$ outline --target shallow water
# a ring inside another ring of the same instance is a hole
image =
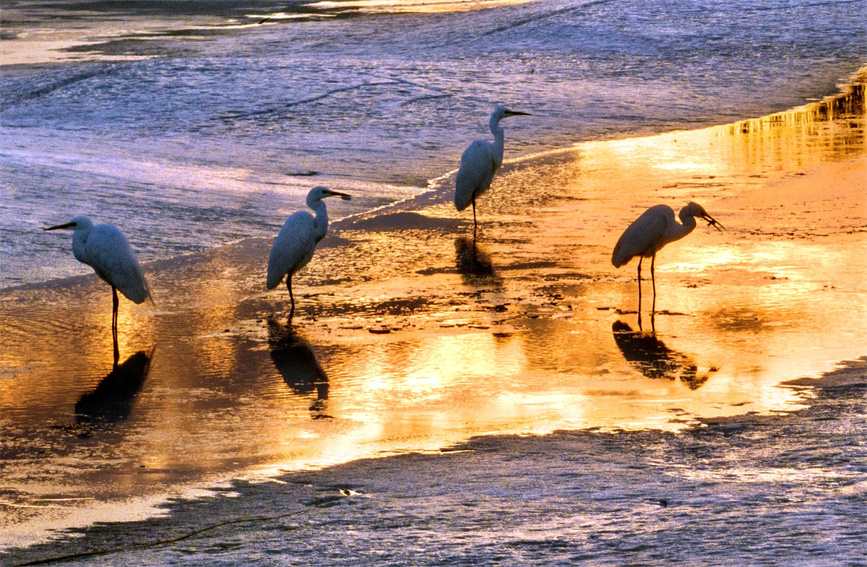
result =
[[[38,540],[47,528],[118,517],[118,508],[102,504],[126,501],[123,517],[147,515],[158,498],[234,477],[254,477],[412,451],[434,451],[483,434],[543,434],[558,430],[677,430],[717,416],[790,411],[804,405],[805,397],[778,384],[794,377],[817,374],[862,355],[866,304],[863,84],[850,93],[850,111],[838,121],[819,120],[828,104],[737,125],[581,146],[505,166],[496,188],[479,203],[480,241],[474,249],[466,216],[454,212],[445,188],[363,217],[336,222],[311,266],[295,279],[299,310],[291,333],[282,322],[289,304],[285,291],[257,292],[270,239],[250,239],[197,256],[155,262],[148,267],[157,305],[151,309],[124,303],[120,317],[122,368],[112,371],[107,289],[93,275],[9,290],[3,294],[2,423],[4,431],[4,495],[8,544]],[[637,332],[634,264],[617,272],[609,263],[611,244],[643,207],[658,201],[678,205],[692,198],[702,203],[727,229],[722,233],[703,227],[659,254],[656,335]]]
[[[819,380],[802,380],[788,384],[810,400],[808,407],[794,413],[707,420],[677,435],[653,430],[607,434],[596,431],[561,432],[545,436],[485,436],[435,454],[414,454],[357,461],[323,470],[285,474],[264,482],[237,481],[196,499],[167,502],[159,519],[96,525],[71,538],[6,554],[3,558],[13,564],[47,560],[149,565],[210,563],[217,565],[295,563],[314,565],[357,564],[360,560],[389,565],[429,565],[503,562],[546,565],[621,564],[626,556],[634,564],[682,563],[859,564],[863,556],[865,479],[864,400],[867,359],[842,365]]]
[[[349,15],[308,22],[149,40],[127,30],[122,41],[72,52],[84,62],[3,69],[1,216],[10,238],[2,239],[0,387],[2,547],[40,541],[51,529],[154,514],[153,503],[234,478],[262,476],[414,451],[435,451],[483,434],[540,434],[562,429],[679,431],[715,416],[791,411],[809,403],[809,395],[778,387],[783,380],[819,374],[864,354],[865,317],[864,84],[834,102],[770,115],[828,93],[859,67],[862,1],[827,7],[788,3],[766,10],[735,3],[692,6],[563,1],[512,5],[466,13]],[[81,212],[123,226],[145,263],[157,304],[120,307],[120,368],[112,365],[108,290],[69,254],[69,238],[39,230]],[[644,207],[661,202],[678,207],[690,199],[700,202],[727,227],[723,234],[703,227],[659,254],[657,334],[638,333],[634,264],[615,271],[609,261],[612,243]],[[299,314],[292,334],[285,327],[286,293],[264,293],[263,265],[276,228],[318,182],[354,192],[356,199],[329,203],[333,231],[298,280]],[[497,100],[535,113],[507,123],[507,156],[512,158],[480,205],[480,243],[472,247],[469,216],[452,210],[448,176],[469,138],[486,136],[486,115]],[[722,127],[682,130],[763,115]],[[481,29],[471,42],[455,39]]]

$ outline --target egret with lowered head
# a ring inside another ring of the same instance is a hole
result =
[[[277,287],[285,276],[291,303],[289,318],[291,323],[295,307],[292,289],[292,276],[312,259],[317,243],[326,235],[328,222],[327,210],[323,198],[338,196],[345,200],[351,200],[350,195],[319,186],[310,190],[307,197],[307,206],[315,212],[315,216],[306,211],[297,211],[287,219],[275,240],[270,252],[267,275],[267,289],[271,290]]]
[[[696,216],[704,219],[712,226],[721,231],[723,225],[714,219],[698,203],[690,202],[677,214],[683,224],[676,222],[673,209],[666,205],[658,205],[651,207],[629,225],[616,243],[612,256],[612,264],[618,268],[627,263],[634,257],[639,257],[638,268],[638,284],[639,290],[638,321],[641,326],[641,263],[643,258],[651,257],[651,274],[653,285],[653,299],[651,321],[654,319],[656,294],[654,265],[657,252],[670,243],[685,237],[696,228]]]
[[[151,298],[150,289],[142,270],[126,237],[121,231],[111,224],[102,224],[94,225],[90,219],[85,216],[76,216],[70,222],[43,229],[47,231],[62,229],[74,230],[72,247],[74,257],[79,261],[92,267],[98,276],[111,286],[113,298],[112,333],[113,334],[115,363],[119,358],[117,327],[119,300],[117,291],[138,305]]]
[[[474,241],[476,234],[476,199],[488,190],[496,172],[502,164],[504,151],[504,130],[499,126],[499,122],[505,117],[519,115],[529,115],[528,113],[511,110],[499,104],[494,110],[490,118],[490,129],[494,136],[494,143],[481,139],[472,142],[462,154],[460,166],[456,178],[455,205],[460,212],[472,204],[474,223]]]

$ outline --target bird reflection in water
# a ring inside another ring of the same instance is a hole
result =
[[[309,408],[314,419],[318,419],[330,417],[324,413],[327,407],[329,385],[327,375],[317,360],[315,354],[307,342],[298,332],[289,327],[283,326],[273,319],[269,319],[269,344],[272,361],[286,383],[295,394],[302,396],[311,396],[315,391],[316,399]]]
[[[616,321],[612,326],[614,339],[626,360],[648,378],[663,378],[673,380],[679,379],[687,385],[690,389],[694,390],[702,386],[708,379],[708,375],[698,375],[697,366],[691,358],[683,353],[670,349],[653,334],[647,334],[640,332],[636,332],[626,323],[622,321]]]
[[[98,385],[92,392],[83,395],[75,405],[75,414],[77,423],[113,423],[126,420],[130,414],[136,397],[141,390],[149,372],[154,350],[149,353],[141,351],[134,354],[121,364],[114,363],[113,369]]]
[[[482,249],[474,240],[464,237],[458,237],[455,242],[456,256],[456,268],[467,285],[502,285],[502,279],[496,272],[489,254]]]

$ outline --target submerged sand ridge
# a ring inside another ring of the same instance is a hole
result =
[[[718,128],[578,146],[574,149],[507,164],[479,205],[480,239],[473,247],[471,216],[453,211],[446,182],[426,195],[366,217],[336,222],[311,264],[296,280],[298,304],[293,332],[284,327],[288,293],[264,291],[264,266],[271,240],[259,239],[147,266],[157,305],[152,309],[121,305],[121,362],[131,359],[129,380],[141,383],[126,394],[119,412],[75,411],[111,376],[110,291],[93,276],[3,292],[3,349],[0,358],[4,469],[4,546],[44,538],[46,528],[83,523],[76,510],[87,510],[88,521],[101,518],[91,504],[175,492],[182,486],[245,474],[270,474],[410,451],[435,451],[480,434],[540,434],[558,430],[683,430],[704,420],[751,413],[770,414],[802,407],[806,399],[780,382],[830,370],[837,361],[862,357],[867,312],[867,239],[867,157],[863,113],[835,121],[793,120],[765,128]],[[677,208],[695,199],[728,228],[721,234],[701,226],[684,240],[662,250],[657,261],[658,310],[655,336],[637,332],[634,263],[618,271],[610,265],[611,248],[624,227],[647,206],[663,202]],[[138,351],[148,356],[148,365],[134,364]],[[151,513],[131,506],[126,513]]]

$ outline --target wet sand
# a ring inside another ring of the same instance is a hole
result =
[[[860,359],[820,378],[790,382],[810,402],[808,408],[784,415],[736,417],[708,420],[677,434],[657,431],[603,433],[596,431],[558,432],[545,436],[481,436],[437,453],[362,460],[316,472],[286,474],[263,483],[236,482],[196,501],[173,501],[162,508],[166,516],[141,522],[100,525],[81,533],[83,537],[13,552],[5,557],[9,565],[60,559],[78,564],[290,564],[323,565],[370,563],[385,564],[587,564],[598,565],[715,564],[856,565],[862,563],[867,508],[864,503],[867,482],[864,397],[867,390],[867,359]]]
[[[216,498],[174,503],[170,518],[99,527],[78,538],[7,555],[13,563],[137,541],[167,539],[221,522],[265,515],[279,520],[237,523],[162,549],[151,564],[253,557],[260,560],[347,561],[359,553],[389,561],[571,560],[611,544],[594,557],[602,564],[631,549],[643,562],[669,557],[642,537],[666,544],[679,533],[715,557],[726,525],[756,505],[765,512],[760,523],[743,527],[745,559],[762,559],[758,546],[779,531],[778,518],[795,513],[798,542],[847,555],[862,522],[844,520],[863,499],[863,362],[853,363],[843,389],[781,386],[794,378],[813,378],[863,356],[867,318],[867,173],[862,84],[843,120],[823,120],[837,102],[725,127],[600,143],[509,163],[479,205],[480,241],[473,247],[471,216],[455,212],[445,178],[417,199],[335,224],[310,265],[296,280],[298,307],[292,331],[284,326],[288,294],[264,291],[264,263],[271,241],[259,239],[146,266],[157,306],[120,308],[122,375],[112,370],[109,291],[93,275],[3,291],[0,391],[4,437],[3,546],[25,545],[44,539],[52,529],[151,516],[167,496],[193,496],[202,488],[224,485]],[[727,228],[723,234],[700,225],[688,238],[664,249],[658,258],[656,333],[638,332],[634,263],[618,271],[610,265],[610,250],[623,228],[647,206],[663,202],[677,208],[691,199],[700,203]],[[814,542],[816,520],[847,537],[842,543]],[[111,556],[110,562],[148,562],[149,549]],[[838,451],[812,457],[803,450],[825,446],[831,438]],[[99,403],[101,386],[119,383],[113,400]],[[699,538],[698,517],[713,535]],[[755,455],[781,455],[755,465]],[[503,552],[500,541],[520,542]],[[277,483],[251,482],[280,475]]]
[[[203,41],[242,29],[291,23],[352,17],[362,13],[424,12],[428,13],[476,10],[526,2],[526,0],[487,0],[460,5],[454,2],[420,2],[401,9],[387,4],[382,6],[363,2],[307,2],[288,0],[278,4],[263,0],[215,0],[191,2],[185,0],[135,1],[116,2],[77,0],[51,0],[47,2],[17,0],[3,9],[2,52],[5,72],[27,71],[27,67],[84,61],[126,61],[171,55],[178,45],[172,41],[178,38]],[[195,44],[188,42],[183,49],[196,50]]]
[[[220,0],[190,3],[182,0],[130,2],[93,2],[74,0],[53,0],[47,3],[23,0],[4,7],[2,37],[3,41],[3,63],[6,72],[15,71],[14,66],[50,65],[62,62],[132,60],[166,55],[173,49],[169,42],[174,38],[181,37],[205,40],[209,37],[235,29],[267,24],[266,18],[272,18],[271,23],[279,22],[282,17],[318,16],[321,12],[289,1],[283,6],[290,14],[271,12],[274,4],[257,0]]]

